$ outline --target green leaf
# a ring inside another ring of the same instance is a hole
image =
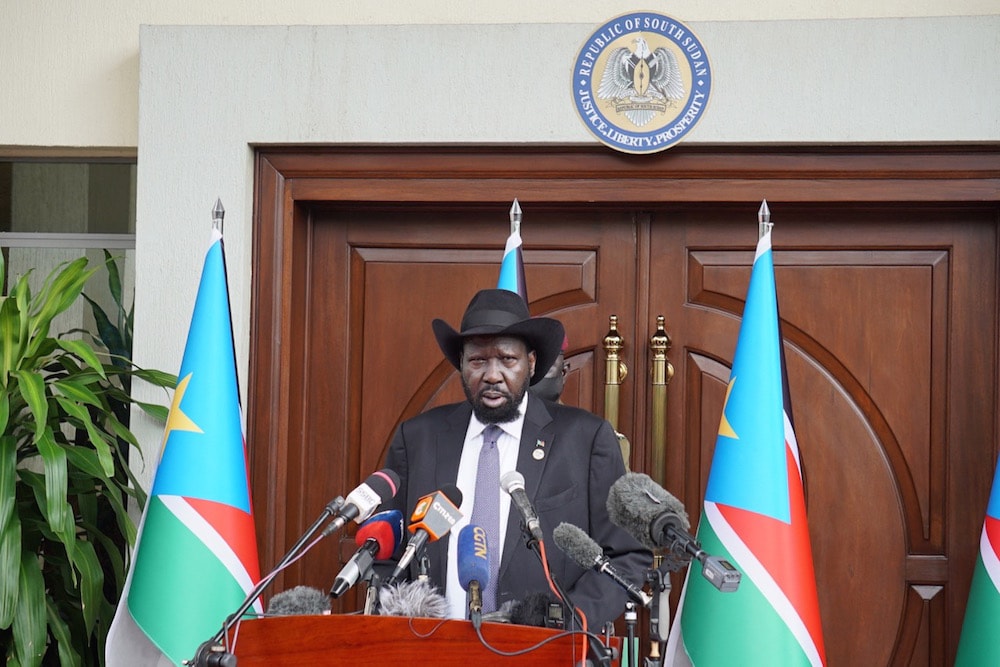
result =
[[[114,462],[112,453],[105,434],[96,427],[86,409],[75,403],[62,397],[56,397],[57,402],[65,412],[77,418],[84,426],[88,434],[91,445],[95,448],[100,462],[108,478],[114,474]]]
[[[85,625],[87,633],[92,634],[101,598],[103,594],[104,574],[97,557],[93,544],[84,540],[78,540],[73,554],[72,562],[80,574],[80,592]]]
[[[83,447],[69,445],[64,448],[67,458],[68,464],[74,468],[92,477],[97,478],[107,483],[110,483],[109,477],[106,473],[98,458],[97,451]]]
[[[0,534],[0,629],[6,629],[11,626],[18,603],[18,575],[20,568],[20,557],[22,549],[21,524],[18,514],[14,513]]]
[[[97,269],[86,270],[88,259],[84,256],[66,264],[58,274],[50,274],[37,298],[34,303],[35,307],[32,311],[32,331],[47,331],[52,319],[70,307],[79,296],[84,285]]]
[[[76,541],[74,520],[71,507],[67,501],[68,474],[66,452],[55,442],[51,429],[46,429],[45,434],[37,442],[39,452],[43,461],[45,474],[46,517],[50,528],[59,538],[66,548],[69,557],[72,558]]]
[[[104,404],[98,396],[85,385],[70,379],[63,379],[52,382],[52,386],[67,398],[80,403],[84,403],[100,409],[104,409]]]
[[[0,534],[4,530],[8,521],[12,515],[16,497],[17,469],[17,454],[16,441],[12,435],[0,435]]]
[[[106,378],[106,375],[103,364],[99,360],[92,347],[82,341],[60,339],[57,343],[61,348],[75,355],[84,361],[87,365],[98,373],[102,378]]]
[[[18,382],[18,389],[34,416],[35,426],[34,435],[36,442],[44,430],[48,415],[48,407],[45,397],[45,384],[41,374],[30,370],[20,370],[13,373]]]
[[[27,273],[16,284],[12,293],[14,296],[19,314],[20,324],[19,339],[22,350],[27,343],[30,320],[31,298],[30,285],[27,278]]]
[[[137,368],[134,372],[134,375],[150,383],[161,387],[174,388],[177,384],[177,375],[161,371]]]
[[[10,411],[10,402],[8,392],[4,390],[0,390],[0,433],[7,433],[7,426],[9,421]]]
[[[161,422],[166,422],[170,410],[164,406],[135,401],[135,404],[139,406],[143,411]]]
[[[121,546],[107,536],[96,526],[92,524],[85,524],[89,539],[93,539],[96,551],[98,544],[103,555],[102,560],[111,564],[111,573],[114,578],[116,590],[122,590],[127,574]]]
[[[4,387],[8,385],[7,375],[19,367],[21,354],[21,339],[20,335],[21,321],[21,315],[14,299],[7,296],[0,303],[0,381]]]
[[[114,509],[115,515],[119,528],[126,539],[128,546],[134,546],[136,542],[138,530],[131,518],[120,496],[117,493],[109,492],[104,494],[104,497],[112,508]],[[145,493],[137,486],[135,487],[142,496],[142,500],[138,503],[140,508],[144,507],[145,501]]]
[[[125,343],[121,332],[112,322],[102,307],[84,292],[81,296],[89,303],[96,326],[98,334],[96,338],[112,355],[127,356],[130,352]]]
[[[122,289],[122,282],[120,276],[116,259],[109,251],[104,249],[105,263],[108,273],[108,284],[109,290],[116,304],[120,310],[124,310],[123,306]]]
[[[109,415],[107,422],[111,429],[117,437],[136,448],[140,450],[140,445],[134,434],[124,425],[120,421],[115,415]]]
[[[23,551],[19,568],[18,591],[19,601],[13,623],[13,633],[19,661],[26,667],[40,665],[46,649],[47,627],[46,621],[45,584],[40,568],[38,556],[30,551]]]
[[[68,625],[62,618],[52,599],[46,596],[46,613],[48,625],[58,649],[60,667],[77,667],[83,664],[81,656],[73,647],[72,636]]]

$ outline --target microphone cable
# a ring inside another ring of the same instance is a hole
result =
[[[584,660],[587,653],[587,638],[588,634],[587,627],[587,620],[584,612],[574,605],[564,590],[551,575],[547,558],[544,541],[540,540],[533,540],[538,544],[538,549],[537,553],[542,564],[544,574],[552,592],[568,607],[579,620],[580,625],[583,635],[583,650]],[[574,663],[575,661],[575,643],[574,641]]]

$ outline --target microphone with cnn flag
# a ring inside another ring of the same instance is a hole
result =
[[[452,528],[463,516],[458,508],[462,502],[462,493],[455,484],[445,484],[441,489],[420,498],[410,518],[409,530],[411,536],[397,566],[386,583],[390,585],[397,582],[414,558],[420,554],[427,543],[436,541],[449,532]]]
[[[480,526],[470,523],[459,532],[457,547],[457,566],[460,585],[467,592],[469,615],[474,627],[478,629],[482,622],[482,589],[489,584],[490,576],[488,542],[485,530]]]
[[[403,516],[401,512],[394,509],[377,513],[362,524],[355,537],[355,541],[359,548],[337,576],[329,594],[336,599],[371,573],[374,561],[389,559],[402,539]]]

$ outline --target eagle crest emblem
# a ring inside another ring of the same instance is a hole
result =
[[[632,12],[612,19],[597,28],[583,44],[574,63],[572,86],[577,113],[588,131],[611,148],[629,153],[650,153],[667,149],[685,137],[703,117],[709,101],[712,84],[711,66],[704,46],[690,27],[668,16],[652,12]]]
[[[620,47],[610,53],[597,93],[599,99],[612,101],[616,111],[623,114],[638,127],[643,127],[651,121],[657,113],[666,113],[668,107],[684,99],[686,93],[678,61],[673,51],[662,45],[651,51],[645,38],[641,35],[632,40],[636,48]]]

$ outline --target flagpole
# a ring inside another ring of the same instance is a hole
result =
[[[522,218],[522,212],[517,198],[515,198],[509,212],[510,224],[510,233],[513,234],[515,233],[520,234],[520,229]]]
[[[217,198],[217,202],[213,208],[213,221],[212,225],[213,229],[218,231],[221,235],[223,229],[225,210],[221,202],[221,198]]]
[[[758,211],[758,223],[759,221],[758,240],[772,231],[773,224],[770,220],[770,211],[766,201],[766,199],[764,199]]]

